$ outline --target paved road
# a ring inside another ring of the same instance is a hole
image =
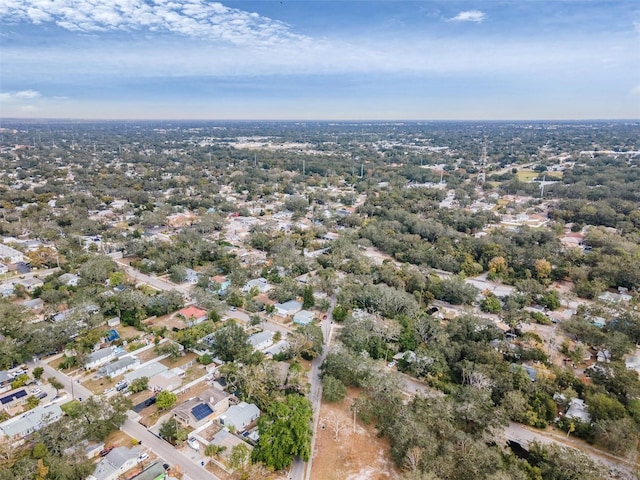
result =
[[[327,318],[321,321],[320,325],[323,332],[324,340],[324,345],[322,354],[311,362],[311,371],[309,376],[310,384],[310,397],[313,413],[313,421],[311,455],[313,456],[316,435],[319,417],[322,392],[322,386],[320,378],[320,367],[328,353],[331,340],[331,327],[333,323],[332,313],[337,301],[335,294],[330,300],[330,307],[327,313]],[[311,479],[312,458],[306,463],[299,458],[295,458],[292,468],[287,479],[294,480],[298,480]]]
[[[632,473],[634,466],[625,460],[602,451],[595,448],[580,439],[572,438],[567,438],[562,435],[554,434],[549,432],[534,430],[520,424],[511,422],[504,430],[506,440],[513,441],[518,443],[526,449],[530,443],[536,441],[543,444],[549,444],[554,443],[560,446],[572,448],[576,449],[587,455],[593,460],[599,463],[604,464],[607,468],[615,470],[631,479],[635,478]]]
[[[164,291],[169,291],[176,290],[186,296],[188,291],[191,287],[191,285],[187,284],[176,285],[168,281],[155,276],[142,273],[133,267],[131,267],[125,259],[117,259],[116,261],[125,271],[127,275],[137,282],[145,283],[156,289]]]
[[[157,437],[136,421],[131,418],[137,418],[136,413],[130,412],[130,416],[125,422],[121,428],[121,430],[133,438],[141,441],[142,445],[147,447],[154,451],[158,456],[173,466],[178,466],[179,470],[193,480],[219,480],[219,478],[200,466],[195,464],[192,460],[163,440]]]

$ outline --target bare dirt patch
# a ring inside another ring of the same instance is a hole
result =
[[[340,404],[321,403],[320,417],[313,455],[313,463],[311,475],[311,479],[336,480],[380,480],[399,479],[399,474],[389,456],[389,443],[387,439],[377,437],[377,433],[373,425],[366,425],[359,421],[356,422],[355,433],[353,426],[353,415],[350,408],[351,402],[359,393],[355,390],[350,390],[347,398]],[[336,429],[341,430],[338,434],[336,440]]]

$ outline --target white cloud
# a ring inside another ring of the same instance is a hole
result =
[[[0,102],[18,102],[38,98],[42,95],[38,91],[32,90],[24,90],[20,91],[5,92],[0,93]]]
[[[27,21],[36,24],[51,22],[67,30],[84,32],[125,31],[147,30],[158,32],[170,32],[185,36],[224,41],[234,44],[254,44],[271,45],[290,40],[303,40],[307,38],[293,33],[287,24],[253,13],[234,8],[227,7],[218,2],[211,3],[206,0],[186,0],[178,2],[167,0],[155,0],[151,2],[140,0],[4,0],[0,5],[0,18],[6,21]]]
[[[485,13],[481,11],[475,10],[470,10],[468,11],[463,11],[459,12],[456,16],[449,19],[449,21],[462,22],[470,22],[481,23],[487,18]]]

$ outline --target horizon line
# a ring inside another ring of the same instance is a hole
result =
[[[640,122],[640,117],[634,118],[566,118],[559,119],[541,118],[529,118],[515,119],[511,118],[489,119],[329,119],[298,119],[294,118],[284,119],[273,119],[265,118],[261,119],[197,118],[117,118],[66,117],[0,117],[0,122],[9,121],[67,121],[90,122],[150,122],[154,121],[175,122],[347,122],[360,123],[364,122],[383,123],[393,122],[394,123],[409,122],[413,123],[424,122],[442,123],[447,122],[582,122],[627,121]]]

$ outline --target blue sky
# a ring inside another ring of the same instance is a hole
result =
[[[640,118],[640,3],[633,1],[598,1],[487,0],[474,2],[378,0],[278,0],[213,2],[206,0],[1,0],[0,5],[0,113],[1,117],[220,119],[424,119],[443,120]]]

